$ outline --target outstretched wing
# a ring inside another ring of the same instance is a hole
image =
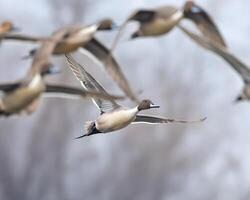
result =
[[[82,85],[86,90],[93,91],[101,93],[105,95],[109,95],[108,94],[102,87],[80,64],[75,61],[73,57],[69,54],[65,54],[68,63],[70,68],[76,77],[81,83]],[[120,107],[119,103],[118,105],[114,100],[105,100],[98,98],[92,98],[93,101],[96,106],[100,109],[101,113],[110,111]]]
[[[169,119],[160,117],[152,116],[141,115],[137,115],[135,119],[132,123],[134,124],[135,123],[146,123],[150,124],[167,123],[195,123],[204,121],[207,118],[201,118],[203,119],[189,121],[185,120],[181,120]]]
[[[52,55],[55,48],[58,43],[64,38],[65,34],[67,34],[67,30],[63,30],[55,33],[49,38],[43,41],[41,45],[37,50],[35,53],[32,63],[32,66],[29,73],[33,74],[38,72],[40,73],[46,71],[50,66],[50,56]]]
[[[84,90],[80,88],[73,87],[60,85],[56,85],[46,84],[46,91],[44,92],[51,93],[60,94],[60,93],[64,95],[72,95],[77,96],[81,98],[88,98],[88,97],[92,98],[92,97],[96,98],[100,98],[108,100],[118,99],[122,99],[123,97],[116,96],[112,95],[107,95],[99,92],[89,91]]]
[[[196,4],[192,1],[187,1],[184,7],[184,17],[189,19],[193,21],[204,36],[210,40],[211,40],[223,46],[224,47],[226,47],[226,45],[225,41],[216,25],[212,19],[206,11],[201,7]]]
[[[110,53],[108,59],[111,59],[111,55],[114,51],[122,35],[125,28],[129,22],[133,20],[138,21],[147,22],[153,20],[156,14],[157,13],[153,10],[138,10],[134,12],[123,22],[123,23],[120,27],[116,36],[111,46]]]
[[[15,40],[22,41],[37,42],[43,42],[41,41],[48,39],[46,38],[40,37],[28,35],[23,34],[9,33],[10,34],[6,34],[4,37],[5,40]]]
[[[96,39],[94,38],[91,40],[86,44],[82,47],[85,49],[93,55],[104,65],[106,69],[109,74],[117,84],[131,100],[136,101],[137,101],[137,99],[132,90],[128,82],[121,69],[121,68],[113,56],[107,48],[101,43]]]
[[[204,37],[198,35],[193,33],[187,29],[182,26],[179,26],[190,38],[198,44],[207,49],[219,55],[220,56],[234,68],[234,70],[238,72],[244,81],[244,82],[249,83],[250,83],[250,70],[247,66],[246,64],[245,64],[241,61],[235,56],[231,53],[225,48],[215,42],[210,41]]]

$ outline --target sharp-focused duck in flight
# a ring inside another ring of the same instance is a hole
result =
[[[87,136],[100,133],[106,133],[121,129],[131,124],[138,123],[147,123],[151,124],[164,123],[175,123],[175,122],[179,123],[200,122],[206,119],[205,118],[195,121],[189,121],[169,119],[164,118],[160,117],[143,115],[138,115],[139,111],[155,108],[159,108],[159,106],[155,105],[149,100],[143,100],[135,107],[130,109],[122,107],[113,100],[105,100],[97,98],[91,98],[100,111],[100,116],[94,121],[88,122],[87,121],[85,125],[86,133],[76,139],[81,138]],[[66,53],[66,57],[70,68],[76,77],[81,83],[84,89],[103,93],[104,94],[108,94],[104,89],[80,64],[75,61],[71,55],[67,54]]]

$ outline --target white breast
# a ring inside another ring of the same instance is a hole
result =
[[[39,84],[40,86],[40,84],[42,80],[42,78],[40,74],[36,74],[32,80],[29,85],[29,88],[36,88]]]
[[[99,131],[104,132],[109,132],[117,130],[123,128],[131,123],[135,119],[137,112],[138,114],[138,109],[136,108],[132,108],[134,109],[125,109],[103,114],[97,118],[96,123],[96,127]]]
[[[171,20],[176,21],[177,21],[181,20],[183,16],[183,12],[179,10],[180,11],[178,11],[171,16]]]

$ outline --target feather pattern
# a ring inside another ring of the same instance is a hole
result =
[[[102,86],[85,70],[80,64],[76,62],[70,54],[66,54],[67,61],[71,70],[76,77],[81,83],[83,87],[87,90],[103,93],[102,94],[108,95],[108,94]],[[92,98],[92,99],[96,106],[100,109],[101,113],[116,109],[120,107],[122,107],[113,100],[105,100],[98,98]]]

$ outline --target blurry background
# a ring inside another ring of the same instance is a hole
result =
[[[42,100],[39,109],[31,116],[0,118],[0,199],[37,200],[73,199],[124,200],[130,199],[143,200],[161,199],[182,200],[207,200],[250,200],[250,105],[247,101],[236,105],[231,103],[241,90],[243,85],[241,79],[222,59],[200,48],[177,28],[169,34],[159,38],[141,39],[128,42],[127,37],[137,27],[135,22],[127,27],[126,32],[115,52],[117,59],[135,91],[144,90],[140,98],[150,98],[153,102],[161,105],[160,109],[151,112],[155,114],[178,119],[195,119],[205,116],[209,117],[204,123],[183,125],[177,124],[157,125],[153,126],[145,125],[130,126],[117,132],[85,138],[81,140],[73,140],[73,138],[82,134],[85,121],[94,120],[99,112],[90,100],[68,100],[47,98]],[[0,0],[0,21],[10,19],[25,33],[46,36],[61,26],[71,23],[90,24],[103,17],[112,17],[119,25],[136,8],[148,8],[166,4],[183,5],[184,1],[162,0],[93,1],[87,0],[43,0],[37,1],[15,0]],[[219,0],[196,1],[210,13],[219,27],[233,53],[250,65],[250,39],[250,22],[249,1]],[[36,45],[9,41],[1,43],[0,54],[0,82],[10,82],[22,78],[30,66],[30,62],[19,59]],[[105,87],[111,93],[121,94],[120,92],[101,66],[96,66],[92,61],[78,53],[76,57]],[[62,55],[53,59],[56,64],[62,66],[62,74],[49,77],[47,82],[62,83],[81,87],[79,83],[67,67],[65,59]],[[109,47],[116,32],[97,33],[97,37]],[[129,101],[120,103],[127,106],[134,106]]]

